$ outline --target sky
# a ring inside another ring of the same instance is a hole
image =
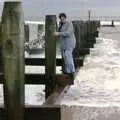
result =
[[[23,7],[25,19],[38,19],[43,18],[48,14],[56,14],[56,15],[61,12],[65,12],[70,18],[73,17],[71,18],[79,17],[88,16],[88,10],[91,10],[91,14],[93,17],[100,16],[120,16],[120,0],[22,0]],[[0,11],[2,11],[2,2],[0,5]]]

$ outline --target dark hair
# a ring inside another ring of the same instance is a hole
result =
[[[67,17],[65,13],[60,13],[59,16],[59,18],[64,17],[66,18]]]

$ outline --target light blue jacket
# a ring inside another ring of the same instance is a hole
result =
[[[70,49],[68,48],[74,49],[76,44],[76,40],[74,35],[74,31],[72,22],[68,22],[67,20],[67,22],[63,24],[59,32],[59,38],[61,46],[61,49]]]

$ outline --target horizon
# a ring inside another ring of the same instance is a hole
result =
[[[65,12],[70,19],[77,18],[81,18],[88,17],[88,10],[91,10],[91,17],[101,17],[105,16],[110,17],[120,17],[119,11],[120,11],[119,5],[120,7],[120,1],[118,0],[105,0],[107,1],[101,0],[102,1],[94,0],[33,0],[29,1],[25,0],[22,0],[23,9],[24,13],[24,18],[27,20],[41,20],[45,18],[45,15],[49,14],[53,14],[58,15],[58,13],[63,12]],[[0,2],[0,17],[2,13],[3,2]]]

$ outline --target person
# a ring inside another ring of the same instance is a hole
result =
[[[65,66],[64,70],[63,68],[63,73],[67,74],[68,75],[70,76],[68,77],[74,78],[75,69],[73,57],[73,51],[75,47],[76,43],[76,39],[75,38],[73,26],[72,22],[68,21],[67,18],[66,14],[64,13],[60,13],[59,15],[59,19],[60,19],[58,31],[54,33],[55,36],[59,36],[58,37],[60,41],[60,47],[62,55],[62,56]]]

